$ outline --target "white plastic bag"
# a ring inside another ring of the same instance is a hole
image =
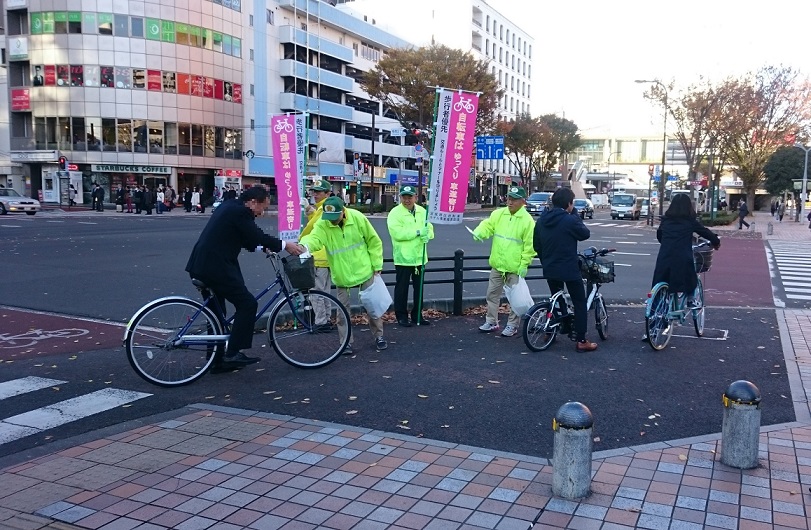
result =
[[[504,291],[513,312],[520,316],[524,316],[527,312],[534,304],[527,283],[523,277],[519,277],[518,281],[514,286],[504,285]]]
[[[393,301],[391,296],[381,276],[375,275],[373,283],[368,288],[361,290],[359,294],[361,303],[366,309],[370,317],[374,319],[380,318],[389,308]]]

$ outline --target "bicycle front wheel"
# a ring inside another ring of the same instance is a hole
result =
[[[653,349],[658,350],[664,349],[667,345],[671,337],[672,331],[672,326],[668,316],[672,296],[669,291],[667,284],[659,284],[651,292],[646,310],[646,331],[648,341]]]
[[[594,300],[595,322],[595,326],[601,339],[606,341],[608,337],[607,330],[607,312],[605,302],[601,295],[598,295]]]
[[[211,310],[194,300],[178,297],[171,297],[157,300],[141,309],[128,324],[124,340],[128,359],[132,367],[140,377],[153,384],[164,387],[182,386],[191,383],[204,375],[215,359],[214,351],[225,345],[199,340],[199,336],[214,335],[222,335],[222,326]],[[183,343],[183,337],[195,338],[197,336],[199,342]]]
[[[344,350],[349,343],[351,330],[349,325],[350,321],[348,312],[335,296],[318,290],[293,292],[273,308],[269,317],[268,332],[269,341],[274,350],[285,362],[300,368],[317,368],[328,364],[336,359]]]
[[[704,295],[703,285],[700,276],[694,293],[694,298],[698,305],[698,308],[692,310],[692,316],[697,337],[702,337],[704,333],[705,316]]]
[[[553,325],[553,319],[550,302],[546,301],[534,305],[527,313],[523,320],[522,335],[526,346],[532,351],[537,352],[546,350],[555,340],[559,327],[558,325]]]

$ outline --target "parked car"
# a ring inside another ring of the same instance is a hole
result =
[[[536,192],[531,194],[527,199],[527,204],[526,209],[531,215],[540,216],[543,211],[548,207],[551,207],[551,202],[552,192]]]
[[[577,210],[581,217],[581,219],[585,219],[587,216],[589,219],[593,219],[594,211],[594,207],[592,202],[588,199],[574,199],[573,204],[575,209]]]
[[[16,190],[9,188],[0,188],[0,215],[4,215],[8,213],[17,212],[24,212],[29,215],[35,215],[41,208],[39,201],[35,199],[21,196]]]

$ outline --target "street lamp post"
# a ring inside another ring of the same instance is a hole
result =
[[[805,215],[805,205],[807,198],[807,191],[808,163],[808,159],[809,151],[811,151],[811,147],[806,148],[803,144],[795,143],[795,147],[802,149],[805,153],[804,169],[803,173],[801,195],[801,204],[799,209],[798,207],[799,216],[802,217]]]
[[[613,152],[608,155],[607,162],[606,161],[607,167],[607,175],[608,181],[612,188],[613,190],[613,180],[611,179],[610,172],[610,161],[612,156],[617,154],[621,154],[621,152]]]
[[[654,84],[660,86],[664,92],[664,109],[663,142],[661,166],[659,181],[658,185],[659,193],[659,213],[660,219],[663,215],[665,171],[667,140],[667,123],[668,101],[668,92],[666,86],[660,81],[656,79],[652,80],[635,80],[635,83],[645,84],[643,83]],[[650,224],[653,225],[652,219],[650,219]],[[649,209],[651,200],[649,196]]]

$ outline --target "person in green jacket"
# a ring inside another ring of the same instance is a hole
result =
[[[499,330],[498,311],[504,285],[514,286],[520,277],[525,277],[529,266],[536,253],[533,246],[534,222],[531,215],[525,210],[526,192],[522,187],[510,186],[507,196],[507,206],[497,209],[485,220],[480,223],[473,232],[473,236],[476,241],[493,238],[489,262],[491,268],[486,296],[487,304],[486,322],[478,328],[483,332],[491,332]],[[512,337],[518,333],[521,316],[511,310],[507,323],[501,335],[507,337]]]
[[[332,187],[328,181],[316,179],[309,189],[315,202],[314,206],[308,206],[306,210],[308,220],[299,237],[303,237],[311,233],[317,222],[321,221],[323,210],[323,204],[328,197]],[[322,249],[313,253],[315,272],[315,289],[330,293],[331,283],[330,271],[327,257],[326,250]],[[314,306],[316,331],[329,331],[330,327],[328,320],[326,303],[321,299],[316,299]]]
[[[350,306],[350,289],[358,287],[361,291],[371,286],[375,277],[382,272],[383,260],[383,250],[382,241],[366,217],[358,211],[346,208],[342,200],[337,197],[328,197],[322,205],[322,221],[316,223],[311,232],[300,239],[300,244],[305,246],[313,253],[325,247],[332,279],[336,286],[338,299],[348,310]],[[383,318],[369,319],[377,350],[387,349],[387,343],[383,336]],[[346,323],[338,322],[338,328],[342,338],[349,331]],[[344,353],[351,354],[353,337]]]
[[[405,185],[400,188],[400,204],[391,210],[387,218],[387,226],[392,243],[396,277],[393,302],[396,317],[399,325],[403,327],[410,327],[413,323],[417,325],[430,325],[430,321],[423,319],[420,313],[422,305],[422,297],[420,277],[427,261],[427,242],[434,237],[433,225],[426,222],[426,209],[416,204],[416,191],[413,186]],[[407,307],[409,283],[413,285],[413,307],[411,313],[411,322],[409,322]]]

